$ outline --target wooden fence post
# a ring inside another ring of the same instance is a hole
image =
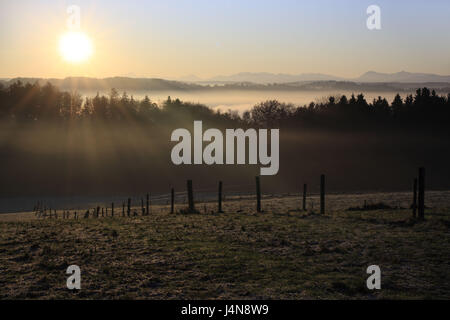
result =
[[[175,195],[174,188],[171,188],[171,211],[170,211],[173,215],[174,211],[174,201]]]
[[[258,213],[261,212],[261,196],[260,181],[260,177],[258,176],[255,177],[256,183],[256,187],[257,205],[257,211]]]
[[[143,217],[145,215],[144,202],[143,198],[141,198],[141,210]]]
[[[127,216],[129,217],[131,213],[131,198],[128,198],[127,207]]]
[[[423,220],[424,218],[425,197],[425,169],[426,168],[423,167],[419,168],[418,189],[418,216],[420,220]]]
[[[306,211],[306,200],[307,188],[307,184],[304,184],[303,189],[303,201],[302,205],[303,211]]]
[[[149,210],[150,206],[149,205],[149,197],[150,197],[149,193],[147,193],[146,198],[146,215],[149,215]]]
[[[321,175],[320,184],[320,213],[323,214],[325,213],[325,175],[323,174]]]
[[[416,218],[417,210],[417,185],[418,181],[417,178],[415,178],[413,184],[413,203],[412,208],[413,214],[413,218]]]
[[[223,213],[222,208],[222,181],[219,181],[218,198],[218,211],[219,213]]]
[[[114,202],[112,202],[111,205],[111,216],[114,217]]]
[[[188,180],[187,182],[188,196],[188,204],[189,212],[194,212],[195,210],[194,199],[193,195],[193,191],[192,180]]]
[[[123,202],[122,209],[122,217],[126,216],[125,215],[125,202]]]

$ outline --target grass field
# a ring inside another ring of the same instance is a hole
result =
[[[398,299],[427,298],[450,299],[450,210],[427,210],[425,222],[410,220],[411,210],[339,211],[321,215],[296,211],[280,210],[277,206],[277,212],[267,211],[260,214],[253,212],[206,213],[185,215],[169,214],[167,210],[155,210],[150,216],[89,218],[85,219],[37,219],[32,214],[4,215],[0,222],[0,299],[296,299]],[[66,269],[71,263],[81,267],[81,290],[73,292],[66,288]],[[373,264],[381,266],[381,290],[371,291],[366,288],[366,268]]]

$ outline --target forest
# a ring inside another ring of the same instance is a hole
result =
[[[409,129],[420,130],[426,127],[447,130],[450,113],[450,93],[446,96],[438,95],[435,90],[424,88],[417,89],[415,95],[410,94],[403,100],[398,93],[391,102],[380,96],[372,101],[367,101],[362,93],[345,96],[330,96],[327,101],[298,106],[273,100],[264,101],[256,105],[251,109],[242,113],[214,111],[203,104],[185,102],[168,97],[161,105],[157,105],[147,96],[140,100],[136,99],[124,92],[122,94],[113,88],[108,96],[98,94],[94,97],[83,97],[77,92],[61,91],[50,83],[42,86],[37,82],[33,84],[18,81],[8,86],[0,87],[0,121],[20,123],[50,121],[63,123],[69,121],[97,120],[115,122],[132,122],[147,124],[164,122],[169,125],[173,120],[189,118],[199,120],[208,120],[221,124],[235,123],[236,125],[278,128],[310,128],[314,127],[330,129],[350,130],[385,129]]]

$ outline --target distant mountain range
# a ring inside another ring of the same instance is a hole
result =
[[[206,79],[201,79],[194,75],[181,78],[178,80],[197,83],[224,83],[247,82],[263,84],[276,83],[286,83],[306,81],[328,81],[332,80],[337,81],[368,82],[383,82],[387,83],[394,82],[413,83],[436,82],[450,82],[450,76],[446,76],[426,73],[412,73],[403,71],[391,74],[387,73],[380,73],[372,71],[369,71],[357,78],[344,78],[326,74],[314,73],[308,73],[295,75],[289,74],[257,73],[244,72],[227,76],[218,76]]]
[[[82,77],[68,77],[63,79],[59,79],[51,78],[47,79],[41,78],[15,78],[0,82],[7,85],[14,82],[19,81],[26,83],[34,83],[38,82],[40,85],[44,85],[48,82],[63,90],[95,90],[104,91],[113,88],[120,90],[136,90],[140,91],[149,90],[160,91],[173,90],[177,91],[184,90],[190,90],[198,88],[202,86],[190,83],[153,78],[141,78],[119,77],[113,77],[100,79],[96,78]]]
[[[352,91],[356,92],[375,91],[379,92],[402,91],[410,91],[424,86],[446,92],[450,92],[450,76],[435,75],[431,74],[400,72],[392,74],[387,74],[370,71],[354,79],[345,79],[323,74],[303,74],[297,75],[262,73],[241,73],[229,76],[219,76],[206,80],[192,76],[186,77],[181,81],[151,78],[112,77],[103,79],[84,77],[70,77],[62,79],[24,78],[5,79],[0,80],[0,84],[7,86],[12,83],[19,80],[25,83],[33,83],[38,82],[41,86],[48,82],[63,90],[74,91],[95,91],[106,92],[113,88],[123,91],[144,91],[149,93],[157,91],[189,91],[222,90],[277,90],[300,91]]]
[[[217,76],[206,80],[206,82],[229,82],[248,82],[261,84],[278,83],[286,83],[306,81],[312,81],[345,80],[345,79],[326,74],[312,73],[301,74],[297,75],[285,74],[259,73],[240,73],[228,76]]]
[[[436,82],[450,82],[450,76],[438,75],[434,74],[422,73],[412,73],[403,71],[395,73],[390,74],[386,73],[381,73],[370,71],[362,75],[358,78],[353,80],[360,82],[392,82],[413,83]]]

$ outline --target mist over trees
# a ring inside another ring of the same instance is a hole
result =
[[[327,174],[327,187],[329,191],[409,190],[412,177],[419,166],[427,166],[427,188],[450,189],[450,125],[450,96],[441,96],[426,88],[418,89],[414,95],[409,95],[402,99],[398,94],[391,102],[382,97],[367,102],[363,94],[331,97],[322,102],[299,106],[273,100],[263,101],[244,113],[216,111],[202,104],[186,102],[170,97],[158,105],[149,96],[139,100],[113,89],[108,94],[83,97],[77,93],[60,91],[54,85],[25,84],[17,82],[0,88],[0,196],[55,195],[83,195],[140,194],[148,192],[168,192],[172,186],[177,190],[185,190],[185,180],[195,178],[196,188],[215,191],[219,180],[223,181],[227,192],[239,190],[253,191],[254,176],[259,173],[259,166],[244,165],[226,166],[175,166],[169,158],[173,144],[170,140],[171,132],[178,128],[186,128],[192,132],[194,120],[203,120],[203,128],[280,128],[280,169],[277,175],[263,178],[263,192],[296,192],[303,183],[309,183],[312,192],[317,191],[315,182],[322,172]]]

